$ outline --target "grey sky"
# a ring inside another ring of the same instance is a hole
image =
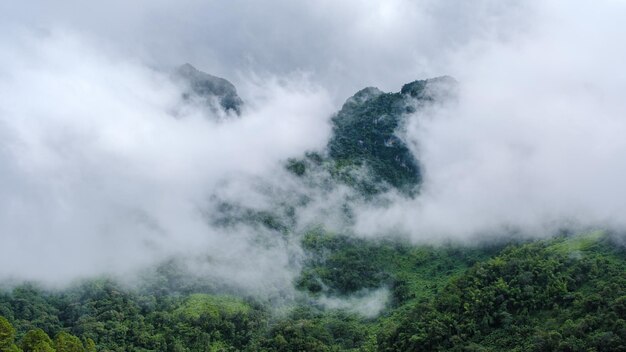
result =
[[[450,61],[455,53],[471,43],[481,40],[509,40],[524,33],[536,15],[536,2],[528,2],[522,6],[517,1],[489,0],[474,1],[394,0],[297,1],[281,0],[257,1],[235,0],[230,1],[214,0],[152,1],[148,0],[126,1],[119,0],[91,2],[75,0],[56,1],[9,1],[0,5],[4,26],[18,26],[45,32],[55,28],[76,32],[89,38],[96,45],[107,51],[113,51],[156,67],[170,66],[190,62],[208,72],[226,77],[236,83],[251,72],[260,75],[284,75],[303,72],[309,74],[313,81],[323,85],[340,102],[364,86],[375,85],[384,90],[398,90],[401,85],[411,80],[450,73]]]

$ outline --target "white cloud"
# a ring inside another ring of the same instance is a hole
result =
[[[413,116],[407,134],[424,166],[426,177],[422,195],[414,201],[400,200],[390,208],[364,210],[358,228],[363,232],[373,233],[397,230],[410,234],[417,241],[434,241],[500,234],[515,230],[531,236],[546,236],[562,226],[605,227],[623,229],[626,224],[626,193],[622,183],[626,176],[626,144],[623,137],[626,130],[626,103],[622,93],[626,88],[626,77],[620,67],[626,58],[626,48],[617,44],[626,32],[626,27],[617,25],[626,10],[624,3],[608,2],[556,6],[554,1],[539,8],[532,29],[515,40],[506,42],[478,41],[459,52],[452,71],[461,83],[459,101],[454,106],[436,107]]]
[[[337,309],[344,310],[349,312],[356,313],[368,318],[372,318],[378,315],[385,309],[389,302],[390,298],[390,293],[388,288],[385,287],[374,290],[363,290],[347,297],[342,297],[322,296],[317,299],[317,303],[328,309]]]
[[[2,180],[0,206],[0,235],[3,243],[0,259],[0,278],[18,277],[55,283],[104,272],[121,274],[175,254],[201,252],[211,256],[230,253],[234,259],[244,256],[262,261],[265,254],[246,248],[253,235],[233,234],[209,226],[199,207],[221,182],[233,176],[270,177],[281,160],[323,146],[329,132],[327,120],[332,108],[331,100],[325,92],[303,81],[279,83],[275,80],[259,85],[250,83],[245,89],[255,93],[242,118],[219,123],[204,115],[206,111],[192,110],[185,116],[174,116],[169,113],[180,101],[180,93],[164,74],[144,67],[129,59],[101,50],[82,37],[66,32],[54,32],[34,37],[30,32],[14,39],[3,38],[1,51],[16,50],[12,56],[0,58],[0,117]],[[247,270],[257,270],[258,264],[249,260]],[[284,270],[285,263],[277,263],[276,271]]]

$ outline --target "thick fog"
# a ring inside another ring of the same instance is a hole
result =
[[[402,233],[419,243],[505,235],[546,236],[565,226],[621,229],[625,224],[626,173],[626,72],[621,67],[626,58],[624,15],[626,4],[619,1],[532,1],[521,4],[511,1],[279,1],[111,1],[98,3],[68,0],[5,2],[0,7],[0,280],[35,280],[57,285],[103,273],[124,275],[176,256],[188,258],[193,271],[255,291],[290,286],[300,261],[298,242],[251,226],[219,228],[209,222],[212,196],[219,195],[259,209],[272,204],[257,184],[269,184],[287,189],[298,184],[283,171],[284,160],[323,148],[331,134],[329,119],[347,97],[367,85],[397,92],[405,82],[447,74],[460,81],[458,99],[451,104],[429,106],[412,116],[403,134],[423,167],[425,180],[416,199],[386,194],[391,204],[356,207],[354,232],[365,237]],[[241,117],[224,118],[181,100],[181,90],[168,78],[171,68],[186,62],[233,81],[245,103]],[[318,198],[300,215],[308,222],[329,222],[336,213],[332,201]],[[329,297],[325,305],[339,306]],[[327,196],[339,197],[344,189]]]
[[[261,86],[251,81],[247,89],[254,94],[245,111],[245,118],[218,119],[197,107],[182,107],[181,91],[172,84],[167,75],[147,68],[131,60],[103,51],[73,34],[61,31],[37,35],[28,34],[3,40],[1,51],[9,54],[0,59],[1,170],[0,231],[2,237],[1,276],[58,282],[102,272],[122,273],[175,254],[192,255],[205,252],[212,256],[230,258],[234,267],[243,265],[264,271],[264,258],[272,258],[272,265],[280,265],[285,253],[269,253],[247,247],[249,234],[217,232],[208,225],[202,211],[208,197],[226,179],[237,177],[268,177],[281,167],[279,162],[309,149],[320,148],[328,138],[329,128],[325,116],[332,114],[331,98],[321,90],[309,85],[304,78],[287,82],[266,81]]]

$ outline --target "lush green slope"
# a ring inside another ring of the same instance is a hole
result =
[[[606,237],[597,234],[581,237],[566,237],[500,248],[482,249],[413,246],[393,241],[374,242],[317,232],[308,234],[302,242],[311,256],[296,284],[304,291],[310,291],[313,298],[322,294],[345,296],[366,288],[389,287],[393,298],[378,318],[366,318],[350,311],[323,308],[306,299],[293,307],[287,315],[275,314],[270,307],[233,297],[200,293],[186,295],[129,291],[109,281],[90,282],[63,292],[47,292],[28,284],[0,294],[0,312],[8,321],[0,320],[0,345],[2,350],[28,349],[28,344],[47,344],[45,335],[56,337],[49,344],[52,349],[59,339],[96,345],[98,350],[125,351],[197,351],[220,350],[317,351],[363,350],[398,351],[428,350],[531,351],[626,351],[626,253]],[[9,323],[16,328],[15,340],[10,339]],[[57,346],[57,351],[72,350]]]
[[[297,286],[312,293],[326,293],[342,295],[348,295],[364,289],[370,289],[386,286],[392,289],[393,297],[396,304],[401,304],[410,299],[430,298],[451,277],[457,275],[477,261],[488,257],[497,248],[465,248],[445,246],[434,247],[428,246],[413,246],[402,241],[392,240],[366,240],[352,237],[327,234],[322,232],[310,232],[303,238],[303,246],[308,254],[308,259],[300,277],[297,281]]]
[[[589,236],[542,241],[508,248],[494,258],[477,264],[463,275],[450,281],[432,301],[414,306],[401,322],[384,333],[379,340],[379,349],[388,351],[405,350],[550,351],[626,351],[626,256],[623,249],[618,249],[604,238],[595,234]]]

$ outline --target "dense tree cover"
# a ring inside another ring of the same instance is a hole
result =
[[[232,297],[200,294],[186,295],[151,293],[140,294],[124,288],[111,281],[103,280],[84,284],[62,292],[48,292],[29,286],[25,289],[21,287],[0,296],[0,304],[3,308],[3,314],[11,320],[16,328],[24,350],[53,350],[72,351],[78,347],[76,336],[81,337],[84,350],[113,351],[206,351],[208,346],[241,349],[250,342],[253,333],[260,330],[265,321],[266,312],[257,306]],[[55,312],[54,323],[48,323],[51,319],[43,319],[51,311]],[[40,304],[24,308],[24,302],[40,302]],[[23,316],[28,312],[28,317],[37,317],[32,321],[24,320]],[[46,336],[56,336],[54,342],[46,340]],[[28,291],[28,298],[23,294]]]
[[[610,244],[587,237],[572,239],[563,239],[550,242],[539,242],[508,248],[495,258],[477,264],[462,276],[454,279],[431,301],[415,305],[398,325],[385,332],[379,340],[379,349],[385,351],[409,350],[472,351],[626,351],[626,317],[624,307],[626,299],[626,263],[624,251],[616,249]]]
[[[476,248],[463,248],[447,246],[413,246],[400,240],[368,240],[347,236],[333,235],[318,231],[312,231],[303,237],[302,244],[309,255],[304,268],[296,283],[299,288],[307,290],[313,293],[322,292],[343,295],[348,295],[363,289],[369,289],[385,286],[391,287],[396,303],[403,303],[409,299],[432,296],[451,276],[458,274],[478,260],[486,258],[501,247],[496,246]]]
[[[310,307],[298,307],[286,318],[276,322],[271,328],[260,340],[260,349],[268,351],[344,351],[357,350],[367,344],[371,336],[367,322],[356,315],[343,312],[326,312]]]
[[[626,253],[606,237],[597,235],[570,237],[478,249],[443,246],[415,246],[399,241],[370,241],[316,231],[304,236],[303,245],[308,254],[302,273],[295,283],[308,298],[278,312],[266,304],[230,296],[198,292],[206,289],[192,284],[183,290],[128,289],[110,280],[91,281],[63,291],[49,292],[32,285],[23,285],[0,294],[0,351],[341,351],[456,351],[626,351]],[[314,298],[320,295],[347,297],[359,291],[387,286],[393,298],[378,318],[367,318],[350,311],[322,308]]]
[[[38,328],[27,331],[21,339],[19,348],[15,343],[15,329],[9,321],[5,318],[0,316],[0,351],[5,352],[91,352],[96,351],[95,343],[91,339],[87,339],[84,344],[79,338],[64,331],[59,332],[53,341],[43,329]]]

